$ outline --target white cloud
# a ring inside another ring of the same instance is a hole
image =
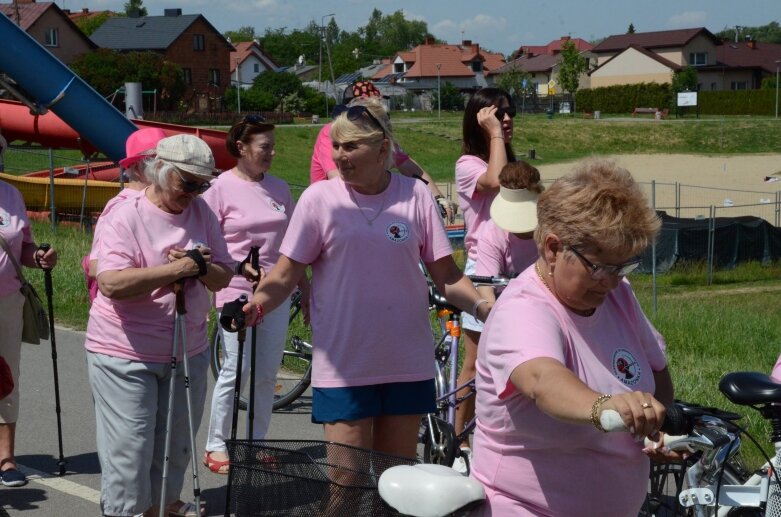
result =
[[[429,28],[435,36],[445,39],[451,43],[459,42],[463,39],[470,39],[478,44],[482,41],[493,40],[496,33],[504,30],[507,24],[505,18],[498,18],[484,14],[478,14],[470,18],[459,21],[449,19],[441,20]]]
[[[667,21],[667,26],[674,28],[691,28],[704,26],[707,18],[707,13],[703,11],[688,11],[670,16]]]
[[[406,20],[413,21],[422,21],[426,22],[427,21],[425,17],[421,15],[414,13],[411,12],[405,9],[403,9],[404,16]]]

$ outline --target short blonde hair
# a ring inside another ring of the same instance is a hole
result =
[[[331,141],[344,142],[354,142],[359,141],[380,143],[383,139],[383,130],[389,145],[385,163],[387,170],[394,165],[393,155],[396,145],[389,119],[382,103],[377,98],[366,98],[354,104],[364,106],[382,127],[382,129],[378,128],[375,121],[364,115],[355,120],[348,120],[346,111],[339,115],[332,124],[330,135]]]
[[[555,181],[538,199],[538,225],[534,236],[541,256],[544,252],[544,237],[549,234],[556,234],[564,245],[577,247],[594,252],[605,252],[628,256],[638,255],[650,245],[659,233],[661,223],[655,212],[650,206],[640,187],[633,179],[629,172],[612,161],[601,159],[589,159],[580,163],[570,174]]]

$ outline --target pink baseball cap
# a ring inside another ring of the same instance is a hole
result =
[[[126,153],[127,157],[119,161],[119,165],[125,169],[142,160],[150,156],[154,156],[156,147],[159,141],[167,136],[160,128],[142,128],[132,133],[126,140]]]

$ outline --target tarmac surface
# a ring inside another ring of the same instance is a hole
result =
[[[16,435],[16,455],[19,466],[28,476],[29,482],[25,487],[13,488],[0,486],[0,517],[13,516],[100,516],[100,471],[95,442],[95,418],[91,392],[87,377],[84,333],[57,327],[56,336],[64,454],[67,464],[66,476],[57,476],[58,448],[51,346],[47,340],[38,346],[23,344],[21,362],[21,403]],[[267,437],[271,439],[322,439],[322,427],[311,423],[311,399],[308,391],[289,407],[274,413]],[[207,403],[196,440],[202,502],[206,503],[207,515],[223,515],[227,476],[212,473],[201,463],[208,427],[211,396],[214,380],[209,371]],[[188,474],[181,494],[181,500],[192,500],[192,485]],[[241,424],[238,435],[242,439],[245,435]],[[241,412],[240,421],[246,413]]]

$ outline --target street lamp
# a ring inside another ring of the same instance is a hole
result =
[[[775,60],[776,68],[776,87],[775,110],[775,118],[778,118],[779,114],[779,65],[781,65],[781,60]]]
[[[322,16],[321,19],[320,31],[319,52],[319,86],[322,87],[322,54],[323,40],[325,36],[324,27],[324,19],[335,15],[335,13],[331,13]],[[325,102],[325,113],[328,117],[328,101],[327,92],[324,88]]]
[[[241,89],[240,72],[240,61],[239,57],[236,57],[236,73],[237,95],[237,102],[238,114],[241,114],[241,104],[240,93]]]
[[[441,118],[441,98],[440,75],[441,63],[437,63],[436,65],[437,71],[437,91],[438,95],[437,99],[438,103],[438,118]]]

